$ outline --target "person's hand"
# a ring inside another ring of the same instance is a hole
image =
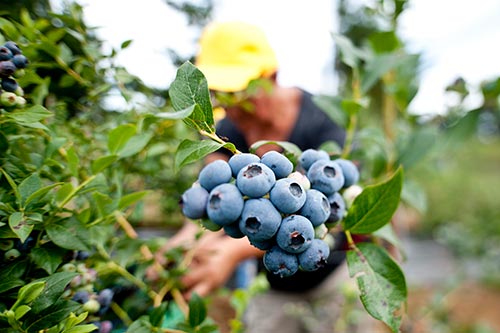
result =
[[[202,297],[207,295],[214,290],[222,286],[230,277],[241,259],[246,247],[245,240],[232,238],[220,235],[217,237],[209,237],[201,240],[193,251],[195,251],[187,272],[181,279],[181,281],[186,289],[184,294],[188,299],[192,293],[196,293]]]

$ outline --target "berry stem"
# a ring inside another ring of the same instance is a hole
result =
[[[202,135],[214,141],[223,145],[226,145],[226,148],[230,150],[233,154],[239,154],[242,153],[238,150],[232,145],[228,145],[227,144],[227,142],[222,139],[215,133],[211,133],[201,129],[200,128],[199,133]]]

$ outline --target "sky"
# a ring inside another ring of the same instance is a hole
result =
[[[495,45],[500,39],[500,0],[467,1],[447,0],[410,0],[410,7],[403,14],[400,20],[400,34],[412,52],[423,53],[420,91],[410,106],[410,110],[416,113],[440,113],[456,101],[444,92],[445,87],[460,75],[475,88],[482,80],[500,76],[500,48]],[[314,93],[334,94],[338,84],[331,74],[334,45],[330,34],[336,31],[335,0],[251,0],[214,0],[215,7],[214,20],[240,19],[260,26],[266,33],[277,54],[280,65],[278,79],[284,86],[300,86]],[[184,16],[169,8],[163,0],[145,0],[139,4],[133,0],[77,0],[85,9],[85,18],[89,25],[99,27],[98,35],[111,46],[117,48],[124,40],[133,39],[131,46],[120,54],[118,61],[132,73],[139,76],[145,83],[155,87],[166,88],[174,80],[176,69],[170,62],[166,49],[171,48],[186,56],[195,53],[198,32],[187,27]],[[482,102],[475,93],[466,101],[471,108]]]

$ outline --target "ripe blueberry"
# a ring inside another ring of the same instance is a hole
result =
[[[269,199],[264,198],[246,199],[241,215],[239,223],[240,230],[254,241],[262,241],[270,239],[276,234],[281,222],[281,215],[273,205]]]
[[[303,252],[298,255],[299,266],[306,271],[314,271],[326,265],[327,261],[330,251],[329,247],[326,242],[320,239],[313,239],[310,246]]]
[[[257,198],[263,196],[268,193],[276,182],[276,178],[274,173],[269,167],[262,163],[251,163],[246,166],[240,170],[237,176],[236,180],[236,184],[239,190],[245,195],[252,198]]]
[[[0,49],[0,61],[9,60],[13,57],[13,55],[11,51],[6,47],[5,46],[1,46]]]
[[[14,74],[17,68],[16,67],[13,62],[9,60],[10,61],[0,61],[0,77],[5,78],[6,78]]]
[[[230,183],[225,183],[217,186],[209,193],[207,204],[207,213],[209,218],[215,223],[222,226],[229,224],[236,221],[239,218],[244,206],[244,200],[242,195],[236,186]]]
[[[338,163],[342,170],[344,178],[344,183],[343,187],[346,188],[357,183],[359,179],[359,171],[357,167],[352,161],[346,159],[342,159],[341,158],[334,160],[334,161]]]
[[[306,171],[308,170],[313,163],[319,160],[330,160],[328,153],[322,150],[310,149],[306,149],[308,150],[303,151],[299,157],[299,165]]]
[[[276,235],[277,244],[284,250],[291,253],[299,253],[305,251],[309,247],[314,236],[314,229],[312,224],[306,217],[299,215],[291,215],[283,219]]]
[[[26,68],[29,62],[27,58],[23,55],[21,54],[17,54],[12,57],[12,61],[16,67],[18,69],[22,69]]]
[[[277,180],[275,184],[269,193],[269,197],[274,206],[281,212],[287,214],[294,213],[298,211],[304,204],[306,200],[306,192],[302,186],[296,181],[290,178],[283,178]]]
[[[230,168],[231,166],[232,174],[236,179],[238,173],[242,168],[251,163],[256,163],[260,162],[260,160],[259,156],[251,153],[242,153],[240,154],[234,154],[228,161]]]
[[[227,183],[231,180],[232,176],[231,168],[227,162],[223,160],[216,160],[208,164],[203,167],[200,172],[198,178],[200,185],[208,191],[210,191],[218,185],[225,183]]]
[[[323,223],[327,220],[330,215],[331,210],[330,208],[330,204],[327,198],[323,193],[315,189],[311,189],[306,192],[306,198],[305,202],[300,211],[300,214],[309,219],[313,226],[315,227]]]
[[[187,217],[191,219],[198,219],[203,218],[206,214],[206,208],[209,192],[204,188],[200,186],[193,186],[184,192],[181,197],[180,204],[183,214]]]
[[[1,81],[1,85],[2,89],[6,91],[15,93],[19,86],[16,80],[15,80],[11,78],[3,78]]]
[[[310,180],[312,189],[316,189],[322,192],[326,195],[332,194],[336,192],[342,188],[344,184],[344,178],[341,167],[335,162],[330,160],[318,160],[312,164],[307,172],[307,176]]]
[[[11,41],[8,41],[4,43],[4,46],[9,49],[12,53],[14,55],[21,54],[21,51],[19,47],[15,42]]]
[[[223,228],[225,233],[226,234],[232,238],[236,238],[237,239],[242,238],[246,235],[241,231],[239,224],[239,221],[236,221],[232,223],[224,226]]]
[[[326,222],[326,223],[331,224],[337,223],[338,222],[342,220],[344,216],[346,211],[346,207],[345,202],[343,198],[340,194],[340,193],[337,192],[333,194],[328,196],[328,200],[330,207],[330,214]]]
[[[298,259],[296,255],[285,251],[278,246],[274,246],[266,251],[264,255],[263,260],[264,265],[268,271],[281,277],[286,277],[290,276],[294,274],[298,271],[299,266]]]
[[[283,178],[288,176],[293,170],[293,165],[291,161],[284,155],[276,151],[267,151],[261,158],[261,163],[265,164],[274,172],[277,179]]]

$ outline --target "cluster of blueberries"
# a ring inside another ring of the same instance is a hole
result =
[[[24,75],[24,70],[28,64],[28,60],[26,56],[23,55],[21,50],[15,42],[11,41],[6,41],[0,48],[0,85],[1,89],[0,96],[0,103],[4,108],[21,107],[25,105],[26,101],[23,97],[24,93],[22,89],[18,84],[15,78]]]
[[[201,219],[202,224],[212,231],[223,229],[227,235],[236,238],[246,237],[253,246],[265,251],[263,261],[267,270],[282,277],[293,275],[299,270],[313,271],[325,265],[331,249],[324,238],[329,228],[341,221],[346,212],[346,203],[340,191],[355,184],[359,181],[359,172],[355,164],[350,160],[338,158],[332,160],[327,152],[321,150],[309,149],[302,152],[295,170],[292,162],[284,155],[276,151],[269,151],[261,157],[251,153],[234,154],[228,161],[216,160],[204,166],[199,173],[197,181],[182,194],[181,205],[183,214],[190,219]]]
[[[73,259],[62,266],[60,271],[74,272],[79,273],[71,281],[63,296],[81,304],[82,306],[82,311],[88,312],[89,315],[86,320],[90,323],[94,324],[98,328],[91,332],[98,333],[110,333],[113,328],[113,323],[109,320],[100,320],[108,311],[114,298],[114,291],[109,288],[105,288],[99,291],[95,291],[95,283],[97,279],[97,274],[96,270],[87,267],[84,261],[89,257],[89,253],[85,251],[75,251]]]

